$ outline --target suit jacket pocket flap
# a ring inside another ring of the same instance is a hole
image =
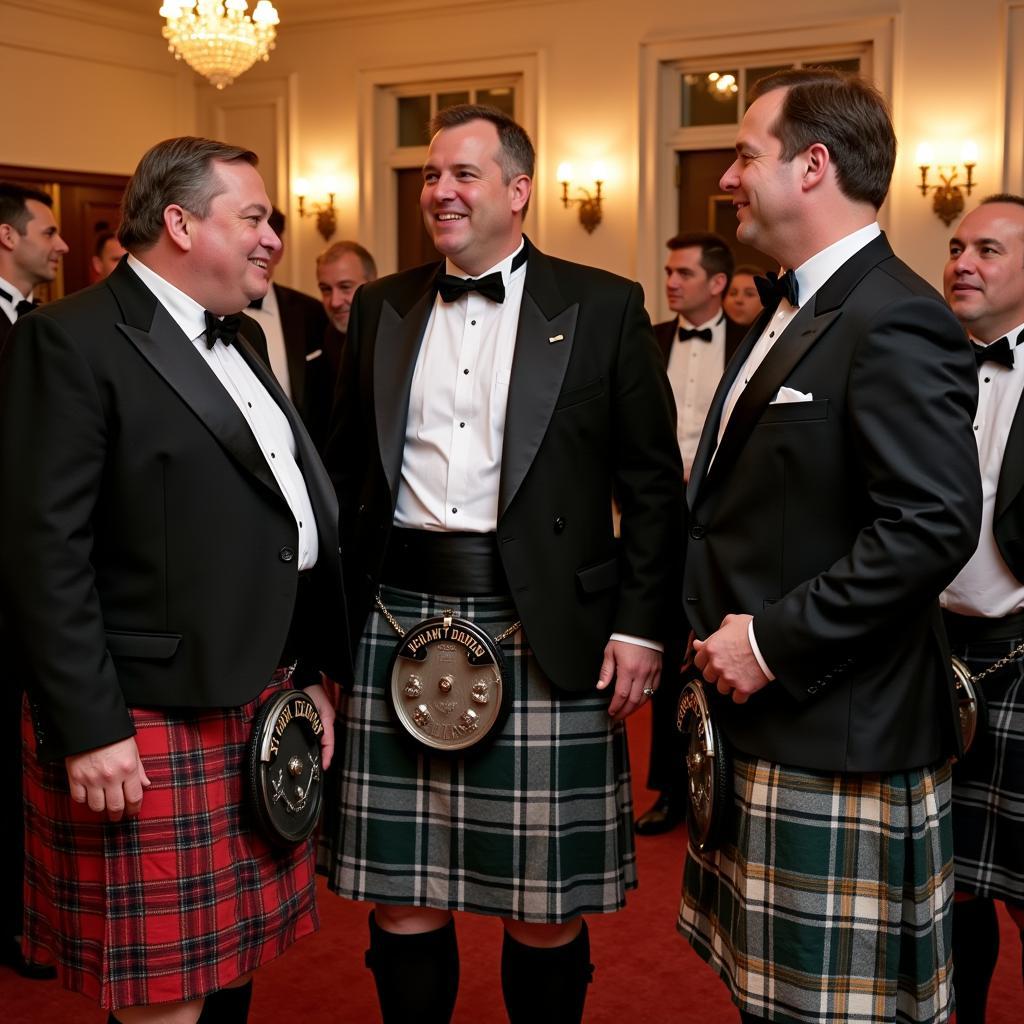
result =
[[[809,401],[774,403],[768,406],[760,417],[759,424],[763,425],[767,424],[806,421],[825,420],[828,416],[828,398]]]
[[[580,588],[585,593],[595,593],[616,586],[619,581],[619,566],[617,558],[613,558],[594,565],[579,569],[576,574]]]
[[[604,391],[604,378],[599,378],[584,385],[567,389],[560,394],[555,406],[555,411],[577,405],[602,395]]]
[[[107,647],[111,655],[117,658],[134,658],[160,660],[172,659],[180,644],[182,634],[132,632],[107,630],[106,635]]]

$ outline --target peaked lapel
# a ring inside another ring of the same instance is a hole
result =
[[[120,305],[126,321],[116,326],[178,395],[184,403],[205,425],[213,436],[237,463],[283,500],[280,490],[246,421],[215,375],[163,306],[123,261],[106,280]],[[252,362],[260,363],[253,353]]]
[[[994,516],[996,523],[1002,517],[1020,493],[1024,484],[1024,395],[1018,403],[1011,425],[1006,444],[998,483]],[[1021,350],[1021,357],[1024,358],[1024,350]]]
[[[567,304],[559,288],[551,260],[525,240],[528,250],[524,288],[508,393],[499,487],[498,518],[502,516],[513,500],[535,457],[545,434],[560,392],[572,350],[580,303]],[[555,342],[548,340],[562,334],[562,340]]]
[[[303,311],[294,301],[288,290],[273,283],[284,344],[289,377],[289,385],[294,405],[301,410],[305,397],[306,357],[306,323]]]
[[[437,264],[425,267],[422,278],[411,283],[407,292],[395,296],[394,302],[388,299],[383,300],[374,343],[373,370],[374,404],[379,452],[394,504],[397,498],[404,447],[410,392],[415,366],[435,297],[433,282],[437,269]]]

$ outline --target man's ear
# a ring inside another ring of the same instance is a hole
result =
[[[513,212],[520,212],[524,209],[528,202],[532,193],[532,179],[527,175],[521,174],[512,179],[509,186],[512,198],[512,208]]]
[[[163,215],[164,225],[168,236],[173,244],[183,252],[187,252],[191,250],[193,242],[192,231],[195,219],[189,211],[177,204],[170,204],[164,210]]]
[[[21,235],[12,224],[5,223],[0,223],[0,247],[7,251],[13,251],[17,244],[17,239]]]
[[[817,142],[807,148],[802,156],[805,166],[802,181],[802,187],[806,191],[818,186],[825,178],[831,163],[829,151],[823,143]]]
[[[709,291],[714,296],[721,296],[726,290],[728,279],[724,272],[720,272],[711,276],[709,283]]]

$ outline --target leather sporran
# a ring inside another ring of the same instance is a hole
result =
[[[678,704],[676,725],[686,738],[685,764],[688,777],[689,801],[687,815],[690,841],[703,853],[716,849],[723,839],[732,803],[732,763],[727,741],[716,725],[702,681],[691,679],[684,686]]]
[[[953,655],[951,660],[954,679],[958,714],[958,720],[963,746],[963,754],[959,760],[965,759],[986,728],[987,718],[987,707],[984,695],[978,678],[972,675],[963,661]]]

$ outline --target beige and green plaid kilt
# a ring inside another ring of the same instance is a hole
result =
[[[636,886],[631,789],[625,731],[607,716],[607,695],[564,700],[553,691],[519,632],[501,644],[506,658],[506,684],[512,688],[513,708],[499,736],[482,751],[459,756],[433,754],[417,747],[394,725],[384,692],[396,636],[382,614],[372,612],[357,652],[355,682],[339,717],[340,748],[334,805],[326,816],[320,862],[333,892],[357,900],[471,911],[535,922],[560,922],[582,913],[611,912],[624,905],[626,890]],[[518,617],[508,598],[438,598],[384,587],[381,599],[405,629],[449,607],[495,636]]]
[[[734,807],[725,843],[704,858],[690,845],[686,861],[678,928],[702,958],[718,971],[742,1011],[783,1024],[945,1022],[952,1011],[951,964],[951,916],[953,888],[949,766],[879,775],[849,775],[814,772],[736,756]]]

